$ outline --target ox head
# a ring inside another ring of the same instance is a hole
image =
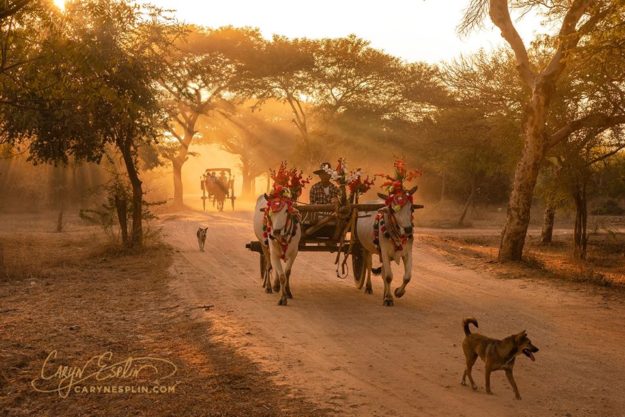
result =
[[[293,206],[293,202],[290,198],[278,197],[274,195],[269,195],[265,194],[265,199],[267,200],[267,204],[265,211],[271,225],[271,235],[277,236],[286,233],[286,228],[290,214],[294,213],[295,209]]]
[[[384,200],[390,214],[394,215],[397,221],[397,224],[401,227],[404,234],[408,235],[412,234],[413,229],[412,218],[412,214],[414,209],[412,196],[416,191],[418,187],[416,186],[408,190],[403,189],[402,187],[394,189],[393,192],[388,195],[378,193],[378,197]]]

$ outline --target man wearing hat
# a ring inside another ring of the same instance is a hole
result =
[[[310,190],[310,204],[328,204],[338,202],[339,190],[335,185],[330,182],[331,176],[330,172],[331,170],[331,165],[327,162],[321,163],[320,169],[313,172],[320,177],[320,181],[312,186]]]

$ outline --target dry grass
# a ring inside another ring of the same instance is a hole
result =
[[[572,255],[573,250],[571,236],[557,236],[552,244],[544,245],[536,238],[527,237],[524,259],[521,263],[512,263],[500,265],[496,263],[499,241],[499,236],[475,237],[461,237],[457,236],[429,237],[424,238],[440,249],[457,259],[471,259],[478,265],[488,262],[490,267],[504,276],[518,275],[538,272],[547,278],[555,278],[575,282],[584,282],[607,287],[617,287],[625,289],[625,234],[610,234],[603,233],[591,235],[588,244],[588,255],[586,260],[574,259]]]
[[[5,266],[0,281],[0,416],[195,416],[320,416],[326,413],[300,398],[294,398],[288,389],[269,382],[269,377],[246,358],[214,339],[210,325],[192,319],[193,306],[187,306],[168,292],[168,281],[173,278],[167,272],[173,255],[168,247],[158,243],[141,251],[127,252],[110,245],[98,228],[81,226],[79,222],[68,227],[67,232],[59,234],[45,231],[49,222],[13,227],[20,219],[3,216],[0,220],[0,241],[4,249]],[[176,392],[172,394],[91,394],[71,393],[68,398],[60,398],[56,393],[36,393],[30,382],[39,375],[44,360],[53,348],[60,353],[53,366],[65,365],[80,366],[91,357],[109,351],[120,361],[128,357],[153,356],[172,361],[178,369],[175,375]]]

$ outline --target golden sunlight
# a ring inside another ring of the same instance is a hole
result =
[[[65,0],[53,0],[54,3],[62,12],[65,8]]]

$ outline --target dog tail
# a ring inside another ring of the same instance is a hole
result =
[[[377,276],[378,275],[380,275],[382,271],[382,267],[381,266],[377,268],[372,268],[372,270],[371,270],[373,274]]]
[[[469,317],[470,318],[465,318],[463,321],[463,327],[465,335],[467,335],[467,336],[471,334],[471,332],[469,328],[469,324],[473,324],[476,328],[479,327],[478,324],[477,320],[475,318]]]

